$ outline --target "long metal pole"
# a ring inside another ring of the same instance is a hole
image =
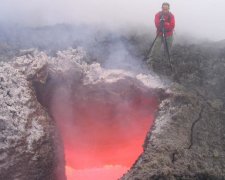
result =
[[[143,60],[144,61],[148,59],[148,55],[150,54],[155,43],[159,35],[159,34],[158,32],[153,42],[150,47],[150,48],[147,53]]]
[[[162,27],[162,31],[163,35],[162,33],[164,43],[164,47],[166,51],[168,58],[171,70],[172,71],[173,70],[171,62],[170,54],[168,45],[167,41],[166,36],[164,25],[163,23]]]

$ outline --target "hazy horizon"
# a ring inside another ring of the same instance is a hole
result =
[[[116,27],[132,25],[140,26],[141,25],[147,26],[154,31],[154,14],[161,10],[161,5],[164,0],[135,0],[131,1],[127,0],[110,0],[106,1],[102,0],[35,0],[28,1],[24,0],[2,0],[2,3],[0,7],[0,22],[5,23],[14,23],[27,26],[37,26],[52,25],[62,23],[75,24],[79,24],[83,23],[88,24],[104,24],[110,27]],[[176,23],[175,34],[182,35],[188,34],[197,38],[203,38],[216,41],[225,39],[225,22],[221,20],[225,15],[223,10],[224,0],[197,0],[199,1],[193,0],[168,0],[171,5],[171,12],[175,15]]]

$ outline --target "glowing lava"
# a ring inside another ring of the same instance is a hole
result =
[[[67,178],[69,180],[94,180],[92,179],[101,180],[115,180],[119,178],[122,174],[128,170],[128,168],[120,166],[107,166],[99,168],[93,168],[78,170],[76,170],[72,168],[67,166],[66,168],[66,172]]]
[[[147,133],[152,125],[154,118],[154,113],[159,105],[156,97],[136,93],[128,96],[105,95],[100,95],[96,92],[92,93],[89,91],[80,93],[76,93],[71,99],[71,95],[57,96],[58,98],[54,100],[53,114],[59,127],[64,142],[64,146],[66,165],[66,174],[68,180],[115,180],[121,177],[132,165],[141,153],[143,149],[142,146]],[[66,94],[65,90],[61,89],[59,94]]]

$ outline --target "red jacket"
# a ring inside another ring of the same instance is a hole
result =
[[[175,25],[175,20],[174,16],[170,11],[169,13],[164,15],[165,23],[164,22],[164,26],[166,33],[167,38],[168,36],[172,36],[173,34],[174,29]],[[157,33],[159,33],[159,35],[162,35],[162,32],[160,26],[160,21],[162,14],[161,10],[160,12],[158,12],[155,16],[155,25],[157,29]]]

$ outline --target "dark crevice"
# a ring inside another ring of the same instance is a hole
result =
[[[193,145],[193,141],[194,137],[193,138],[194,133],[194,129],[197,123],[201,120],[202,116],[202,113],[204,109],[204,107],[202,106],[200,111],[199,114],[198,118],[192,123],[191,130],[190,144],[187,149],[191,149]]]
[[[173,164],[174,164],[177,159],[176,160],[176,155],[179,153],[176,151],[174,151],[171,156],[171,160]]]

